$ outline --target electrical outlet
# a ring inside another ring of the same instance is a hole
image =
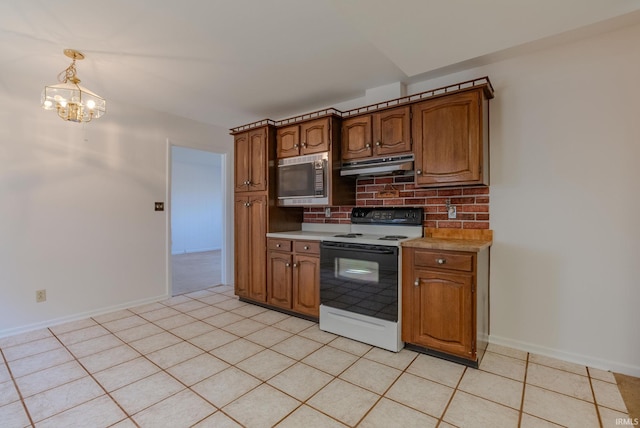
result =
[[[326,207],[325,210],[325,216],[326,218],[330,218],[331,216],[331,209],[330,207]]]
[[[164,211],[164,203],[162,202],[155,202],[155,208],[154,206],[155,211]]]
[[[457,211],[456,206],[450,205],[448,207],[448,219],[456,219],[457,215]]]
[[[45,302],[46,300],[46,290],[44,289],[42,290],[37,290],[36,293],[36,302]]]

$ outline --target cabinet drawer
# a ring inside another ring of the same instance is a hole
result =
[[[437,251],[415,251],[414,260],[414,264],[417,266],[426,267],[447,269],[471,272],[473,269],[473,254],[450,253]]]
[[[292,242],[291,240],[283,239],[277,239],[272,238],[268,239],[268,250],[283,251],[290,252],[292,248]]]
[[[315,254],[320,254],[320,245],[318,241],[294,241],[294,249],[296,253]]]

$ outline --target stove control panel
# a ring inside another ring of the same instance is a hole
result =
[[[421,225],[423,218],[423,208],[399,207],[382,207],[378,208],[360,207],[356,207],[352,209],[351,218],[352,224],[380,224]]]

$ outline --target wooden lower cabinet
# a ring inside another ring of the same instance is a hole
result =
[[[236,263],[235,278],[235,292],[239,297],[251,299],[258,302],[265,302],[267,297],[265,280],[267,268],[265,255],[266,251],[266,237],[267,199],[266,195],[236,195],[234,207],[235,237],[235,260],[243,263]]]
[[[292,290],[292,310],[296,312],[315,317],[319,317],[319,293],[320,261],[319,256],[298,255],[295,256]]]
[[[450,356],[455,360],[477,367],[486,348],[488,335],[488,249],[478,253],[451,251],[429,250],[414,248],[403,248],[402,318],[402,338],[407,344],[416,346],[440,356]]]
[[[311,317],[319,317],[319,269],[320,265],[319,254],[319,242],[311,241],[295,241],[284,239],[269,238],[268,242],[267,297],[267,304]]]

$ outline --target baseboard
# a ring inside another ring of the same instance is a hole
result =
[[[28,332],[40,329],[47,328],[66,323],[121,310],[156,302],[167,299],[169,297],[168,293],[163,295],[154,297],[125,303],[76,314],[69,316],[57,318],[50,320],[10,329],[0,330],[0,338]]]
[[[177,252],[172,252],[172,255],[188,254],[195,253],[213,251],[219,251],[222,249],[219,247],[206,247],[208,248],[188,249],[183,249]]]
[[[618,362],[583,355],[537,345],[526,342],[511,339],[493,335],[489,336],[489,343],[491,343],[516,349],[562,360],[594,368],[623,374],[636,377],[640,377],[640,366],[636,366]]]

